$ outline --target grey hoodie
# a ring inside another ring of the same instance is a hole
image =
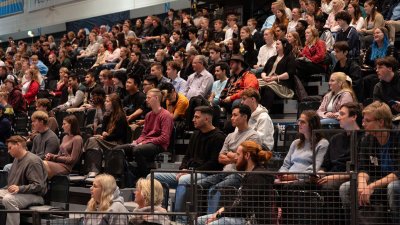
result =
[[[87,225],[127,225],[128,223],[128,215],[106,214],[88,214],[85,216],[84,223],[82,224]],[[128,212],[124,205],[124,200],[122,196],[120,196],[120,191],[118,187],[117,187],[113,194],[112,204],[111,205],[107,211],[108,212],[124,213]]]
[[[254,112],[252,112],[250,119],[248,123],[248,126],[253,129],[257,132],[262,141],[262,144],[269,148],[269,150],[273,150],[274,142],[274,128],[273,123],[268,113],[268,110],[264,107],[260,103]]]
[[[137,213],[143,213],[145,214],[141,215],[138,214],[130,216],[129,220],[132,225],[140,224],[145,221],[147,222],[160,224],[161,225],[170,225],[170,221],[167,215],[153,215],[149,212],[151,212],[151,207],[149,206],[145,206],[147,207],[139,208],[141,209],[137,208],[132,212]],[[154,207],[154,213],[167,213],[167,211],[159,205],[155,206]]]

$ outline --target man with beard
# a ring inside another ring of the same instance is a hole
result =
[[[274,213],[272,202],[273,194],[273,190],[272,185],[275,178],[271,175],[256,173],[246,173],[244,176],[240,185],[240,192],[235,199],[234,202],[231,206],[221,208],[215,213],[203,216],[197,219],[197,224],[203,225],[204,224],[212,225],[223,224],[247,224],[246,218],[253,216],[256,221],[256,224],[273,224],[272,218]],[[266,170],[262,165],[262,163],[269,160],[272,156],[272,152],[262,150],[260,145],[253,141],[243,141],[238,147],[236,151],[236,167],[238,171],[252,172],[253,171],[261,172]]]
[[[232,122],[232,126],[237,127],[234,132],[230,133],[225,140],[224,144],[219,154],[218,161],[224,165],[223,171],[227,172],[232,171],[236,171],[236,150],[241,143],[247,140],[251,140],[256,142],[259,144],[263,144],[257,132],[248,126],[248,123],[251,116],[251,110],[249,106],[243,104],[239,104],[233,108],[231,120]],[[241,178],[239,174],[235,173],[231,174],[225,173],[221,173],[212,175],[198,181],[197,184],[204,190],[208,190],[208,213],[213,213],[217,210],[220,196],[218,189],[229,186],[240,187]]]

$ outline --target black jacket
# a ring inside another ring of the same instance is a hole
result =
[[[223,217],[235,217],[250,218],[254,213],[256,221],[256,224],[273,224],[274,219],[277,213],[275,209],[274,196],[273,186],[274,180],[274,176],[267,174],[246,174],[243,178],[236,198],[231,206],[225,207],[224,212],[220,215]],[[263,167],[256,167],[252,170],[259,172],[266,171]]]
[[[391,101],[400,101],[400,75],[396,72],[393,78],[390,82],[386,82],[382,80],[377,83],[373,91],[373,97],[374,101],[378,100],[379,101],[384,102],[390,106],[393,104]],[[392,112],[393,114],[397,114],[400,112],[395,112],[392,108]]]
[[[282,58],[277,65],[275,72],[275,74],[279,74],[278,75],[282,74],[286,72],[289,74],[289,79],[285,80],[280,80],[279,84],[283,85],[292,90],[294,90],[294,86],[293,77],[294,76],[296,72],[296,68],[295,59],[292,53],[291,53]],[[270,59],[265,64],[263,72],[264,72],[268,75],[271,71],[277,57],[277,55],[270,57]]]
[[[200,171],[217,171],[222,169],[223,165],[218,162],[219,153],[223,146],[224,141],[226,137],[224,133],[217,128],[207,133],[203,133],[198,130],[195,131],[191,136],[187,150],[181,164],[180,169],[186,169],[193,168]]]

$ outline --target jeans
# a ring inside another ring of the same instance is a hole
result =
[[[396,223],[400,223],[400,180],[396,180],[388,184],[387,189],[387,195],[388,199],[389,207],[394,216],[393,218]],[[351,202],[350,199],[350,181],[349,181],[342,184],[339,191],[340,197],[345,207],[349,207]]]
[[[197,184],[205,190],[209,188],[208,193],[207,199],[208,205],[207,214],[211,214],[217,211],[221,194],[218,190],[221,188],[229,186],[238,187],[240,186],[241,178],[242,177],[238,174],[216,174],[207,177],[198,181]]]
[[[176,188],[174,212],[185,212],[184,204],[186,193],[187,185],[191,184],[191,174],[187,174],[183,175],[179,178],[179,181],[176,180],[177,173],[155,173],[154,176],[158,181],[163,182],[168,184],[170,188]],[[186,219],[187,220],[185,216],[177,216],[177,221],[182,223],[186,223]],[[207,176],[206,174],[198,173],[197,175],[197,179],[202,179],[206,177]],[[193,180],[194,182],[194,178],[193,176]]]
[[[2,204],[6,209],[7,210],[18,210],[23,209],[33,204],[43,204],[44,202],[42,196],[40,196],[32,194],[11,194],[5,189],[1,189],[0,192],[0,199],[2,200]],[[17,213],[8,213],[7,216],[7,220],[6,224],[9,225],[19,225],[20,223],[20,215]]]
[[[242,225],[246,224],[246,222],[244,218],[234,217],[223,217],[221,218],[216,220],[211,223],[207,224],[210,225]],[[206,223],[206,222],[211,215],[210,213],[209,215],[205,215],[197,218],[197,224],[200,225],[205,225]]]

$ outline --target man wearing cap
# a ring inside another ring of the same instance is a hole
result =
[[[259,84],[257,79],[255,75],[246,68],[247,66],[242,55],[233,55],[230,60],[231,76],[227,83],[227,85],[221,94],[221,99],[220,104],[230,110],[233,107],[241,103],[241,95],[244,89],[253,88],[256,90],[259,90]]]
[[[0,189],[0,194],[1,204],[8,210],[13,210],[13,211],[21,209],[33,204],[43,204],[44,202],[43,197],[47,191],[47,172],[41,159],[37,156],[27,150],[25,139],[20,136],[12,136],[7,140],[8,152],[11,156],[15,158],[9,172],[7,187]],[[6,224],[9,225],[20,225],[20,218],[19,214],[13,213],[8,213]]]
[[[8,102],[12,107],[14,111],[15,114],[18,114],[20,112],[24,112],[26,111],[25,107],[24,100],[22,93],[18,86],[17,84],[16,86],[16,81],[13,79],[7,79],[4,81],[5,85],[5,89],[9,94],[8,98]]]
[[[198,55],[194,57],[192,64],[193,69],[195,72],[188,77],[186,89],[185,89],[183,93],[190,101],[190,98],[197,96],[201,96],[207,99],[211,92],[211,90],[214,80],[213,76],[204,68],[207,68],[207,61],[204,55]]]

